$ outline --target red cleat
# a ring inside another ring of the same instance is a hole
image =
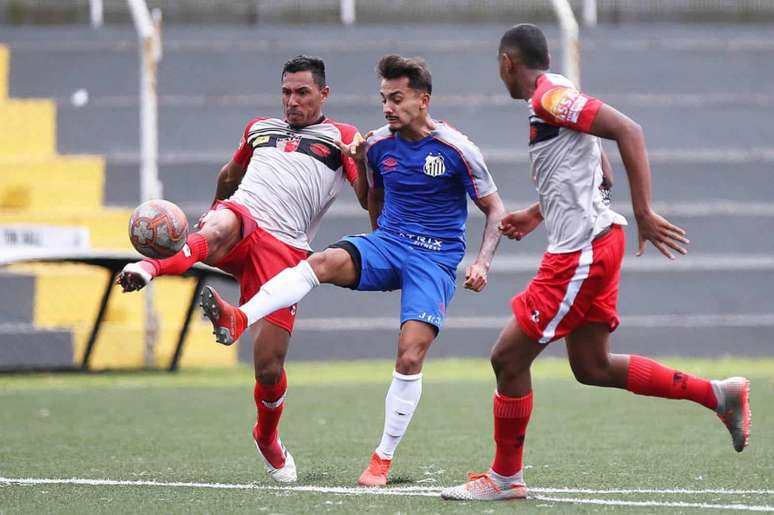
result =
[[[731,433],[734,449],[740,453],[748,445],[751,422],[751,413],[749,401],[750,384],[749,380],[743,377],[734,377],[721,381],[712,381],[712,386],[718,400],[718,405],[715,411],[720,419]]]
[[[387,475],[391,466],[391,459],[381,459],[377,453],[373,453],[368,466],[358,479],[358,484],[371,487],[376,486],[385,486],[387,482]]]
[[[224,345],[231,345],[238,340],[247,327],[247,317],[242,311],[223,300],[213,288],[209,286],[205,286],[202,290],[200,297],[200,303],[205,315],[213,325],[213,333],[216,337],[216,341]]]

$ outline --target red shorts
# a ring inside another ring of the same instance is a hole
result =
[[[246,207],[232,201],[217,201],[213,209],[229,209],[237,215],[242,225],[242,239],[216,266],[233,275],[240,283],[240,304],[244,303],[256,294],[264,283],[286,268],[292,267],[308,257],[309,252],[284,243],[259,227]],[[265,320],[292,333],[297,305],[274,312],[266,316]]]
[[[545,344],[564,337],[586,323],[602,323],[607,325],[612,333],[620,323],[617,308],[620,272],[625,243],[624,232],[621,226],[613,225],[609,232],[597,238],[583,249],[575,252],[561,254],[545,253],[537,274],[524,291],[512,299],[512,308],[520,328],[531,338]]]

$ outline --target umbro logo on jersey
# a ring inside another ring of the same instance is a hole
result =
[[[437,155],[428,154],[425,159],[424,169],[423,170],[426,175],[433,177],[442,176],[446,171],[443,156],[439,154]]]
[[[288,152],[293,152],[297,150],[299,145],[301,141],[301,137],[290,137],[286,138],[281,138],[277,139],[276,144],[277,149],[281,151]]]
[[[394,171],[398,164],[397,160],[391,157],[389,157],[384,159],[381,163],[382,168],[386,171]]]

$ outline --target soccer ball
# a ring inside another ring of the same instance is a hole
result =
[[[185,214],[176,204],[165,200],[150,200],[137,207],[129,220],[129,238],[135,249],[144,256],[157,259],[170,257],[180,251],[186,243],[188,232],[188,224]]]

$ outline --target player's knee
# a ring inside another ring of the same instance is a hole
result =
[[[226,247],[233,245],[239,237],[239,222],[234,215],[228,216],[229,212],[223,209],[224,216],[220,216],[221,212],[217,212],[216,216],[212,216],[204,225],[199,233],[206,238],[209,247],[214,250],[215,249]]]
[[[262,384],[272,385],[277,383],[281,379],[283,367],[281,362],[269,362],[271,363],[256,364],[255,376],[257,381]]]
[[[347,255],[341,256],[337,249],[326,249],[325,251],[314,253],[306,260],[321,283],[335,282],[344,266],[346,265]]]
[[[401,374],[409,375],[418,373],[421,371],[426,352],[423,347],[417,345],[399,352],[396,362],[396,371]]]
[[[507,350],[495,345],[490,354],[490,363],[496,375],[498,375],[512,368],[513,363],[508,354]]]
[[[571,368],[576,379],[579,383],[590,386],[606,386],[609,382],[609,375],[606,368],[595,364],[572,364]]]

